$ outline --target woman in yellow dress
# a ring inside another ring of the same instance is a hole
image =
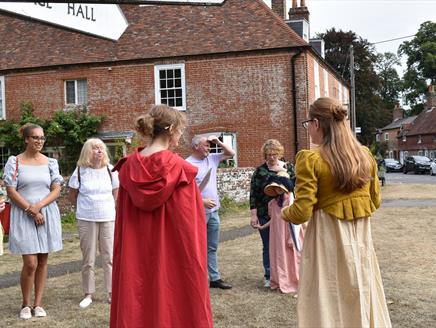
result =
[[[305,236],[302,256],[297,310],[299,327],[391,327],[378,263],[372,241],[370,222],[370,216],[380,205],[380,188],[375,161],[367,148],[362,146],[353,135],[346,119],[347,111],[336,100],[329,98],[319,98],[310,106],[309,117],[302,125],[308,130],[313,143],[319,145],[315,150],[301,150],[296,156],[296,183],[294,204],[281,210],[283,219],[299,224],[309,221]]]

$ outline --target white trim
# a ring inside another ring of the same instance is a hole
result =
[[[65,106],[74,105],[87,105],[88,101],[88,90],[86,90],[86,92],[87,98],[85,103],[81,104],[78,103],[78,81],[86,81],[86,89],[88,89],[88,82],[86,78],[80,78],[78,79],[70,79],[64,80],[64,102]],[[66,86],[67,82],[74,82],[74,103],[67,103],[67,90]]]
[[[325,68],[324,71],[324,97],[328,97],[329,95],[329,82],[328,84],[329,78],[328,72]]]
[[[314,64],[314,86],[315,100],[319,98],[320,98],[321,94],[320,93],[320,82],[319,69],[319,65],[317,61],[315,59]]]
[[[181,78],[182,100],[182,106],[171,106],[181,111],[185,111],[187,107],[186,100],[186,94],[185,71],[185,63],[179,64],[156,65],[154,65],[154,72],[155,100],[155,104],[161,104],[160,87],[159,71],[163,70],[176,69],[181,69]]]
[[[1,85],[0,92],[2,103],[2,112],[0,118],[0,120],[5,120],[6,118],[6,107],[5,90],[5,80],[4,76],[0,76],[0,81]]]
[[[387,141],[389,140],[389,133],[386,132],[384,135],[384,140]]]

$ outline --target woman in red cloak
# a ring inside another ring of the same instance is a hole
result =
[[[180,112],[165,105],[157,105],[136,120],[136,130],[143,136],[152,140],[146,148],[141,149],[119,161],[113,170],[118,170],[120,183],[115,230],[113,269],[113,282],[110,327],[114,328],[127,327],[213,327],[207,272],[207,256],[205,215],[199,190],[195,182],[196,168],[168,149],[177,146],[184,129],[186,120]]]

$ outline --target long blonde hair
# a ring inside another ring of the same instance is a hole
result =
[[[107,147],[101,139],[97,138],[89,138],[84,144],[81,151],[77,164],[78,167],[93,167],[92,159],[93,155],[92,151],[94,147],[98,146],[102,146],[104,155],[103,159],[101,163],[101,167],[104,167],[108,165],[110,161],[108,156]]]
[[[328,164],[338,189],[345,192],[351,192],[356,189],[364,186],[371,178],[371,169],[372,161],[368,152],[362,146],[353,134],[346,120],[347,110],[343,107],[334,99],[326,97],[322,97],[317,99],[310,107],[309,116],[312,120],[316,118],[319,122],[323,136],[323,140],[320,146],[320,152],[321,156]]]

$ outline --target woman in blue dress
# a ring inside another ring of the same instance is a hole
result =
[[[20,315],[20,319],[29,319],[33,316],[38,317],[45,317],[46,313],[42,306],[42,298],[47,276],[47,269],[48,253],[62,250],[62,240],[60,214],[58,207],[55,201],[59,196],[63,177],[59,173],[57,160],[44,156],[41,152],[45,141],[44,131],[39,125],[28,123],[21,127],[19,131],[25,142],[25,151],[19,155],[9,157],[5,167],[4,180],[11,203],[11,218],[9,240],[9,249],[11,253],[22,255],[23,265],[20,280],[23,300]],[[31,302],[32,290],[34,286],[35,292],[33,304]]]

